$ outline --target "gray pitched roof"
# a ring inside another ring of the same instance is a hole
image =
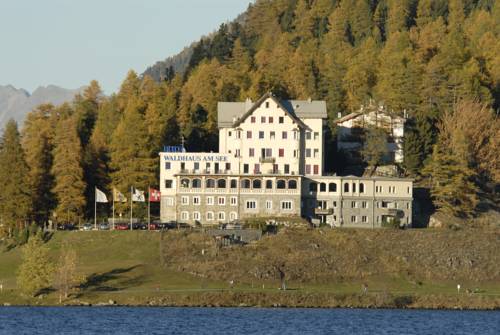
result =
[[[218,128],[232,127],[237,124],[249,115],[248,112],[250,113],[260,105],[266,98],[271,97],[277,101],[293,118],[297,118],[302,123],[299,119],[316,118],[327,119],[326,102],[324,101],[300,100],[279,100],[270,93],[267,93],[255,103],[253,103],[249,100],[242,102],[218,102]]]

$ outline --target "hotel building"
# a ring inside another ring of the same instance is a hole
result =
[[[412,209],[412,179],[372,178],[329,176],[323,174],[324,152],[324,138],[323,131],[327,117],[325,101],[297,100],[281,100],[269,93],[255,102],[218,102],[219,153],[188,153],[181,147],[167,147],[160,154],[161,220],[206,225],[256,218],[268,218],[278,221],[293,217],[300,217],[334,226],[367,227],[380,227],[383,223],[398,219],[400,223],[410,226]]]

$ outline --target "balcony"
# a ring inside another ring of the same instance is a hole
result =
[[[315,212],[316,215],[332,215],[333,213],[333,208],[321,209],[323,208],[315,208],[314,212]]]
[[[260,157],[259,160],[260,163],[270,163],[274,164],[276,160],[274,157]]]

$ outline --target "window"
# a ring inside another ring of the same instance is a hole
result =
[[[179,167],[181,167],[181,171],[184,171],[185,169],[185,163],[183,162],[181,162],[181,166]]]
[[[306,140],[310,140],[311,138],[311,132],[307,131],[306,134]]]
[[[298,139],[298,136],[299,132],[294,130],[293,133],[293,139],[296,140]]]
[[[281,180],[281,179],[277,181],[277,189],[284,189],[286,188],[286,184],[285,180]]]
[[[365,191],[364,183],[360,183],[359,186],[359,191],[360,193],[364,193]]]
[[[410,194],[411,192],[410,193],[411,188],[409,187],[407,187],[407,193]]]
[[[267,108],[269,108],[270,105],[268,101],[266,101],[265,106]]]
[[[230,184],[230,188],[233,189],[237,188],[237,180],[235,179],[231,179]]]
[[[215,180],[213,179],[207,179],[206,182],[206,188],[215,188]]]
[[[181,213],[181,220],[185,220],[183,221],[189,220],[189,212],[184,211],[182,212]]]
[[[337,192],[337,184],[333,182],[329,183],[329,192]]]
[[[260,189],[262,187],[262,183],[260,179],[254,179],[252,182],[252,188],[255,189]]]
[[[249,164],[244,164],[243,167],[243,173],[248,174],[249,172]]]
[[[170,170],[171,168],[171,162],[165,162],[165,168],[166,170]]]
[[[389,186],[389,193],[396,193],[396,187],[394,186]]]
[[[315,175],[319,174],[319,165],[315,165],[313,166],[314,172]]]
[[[181,183],[181,188],[188,188],[189,186],[189,179],[183,178],[185,179],[181,179],[180,185]]]
[[[337,201],[333,201],[333,207],[336,208],[337,206]]]
[[[193,179],[192,184],[194,189],[195,188],[201,188],[201,179],[195,178],[197,179]]]
[[[254,174],[260,174],[260,164],[254,164]]]
[[[240,153],[240,149],[236,149],[235,152],[235,157],[240,157],[241,156]]]
[[[213,221],[214,219],[214,213],[212,212],[207,212],[206,215],[207,220],[209,221]]]
[[[184,205],[189,205],[189,197],[187,196],[182,196],[181,199],[181,204]]]
[[[251,139],[252,137],[252,131],[247,131],[247,139]]]
[[[237,206],[238,202],[238,198],[233,196],[233,197],[230,198],[230,205],[233,206]]]
[[[280,116],[282,117],[279,117],[279,123],[282,124],[284,123],[284,117]]]
[[[275,131],[271,131],[270,134],[270,139],[274,140],[275,138]]]
[[[326,192],[326,183],[320,183],[320,192]]]
[[[284,131],[282,133],[282,139],[287,139],[287,133],[288,132]]]
[[[169,197],[167,198],[166,199],[166,205],[169,207],[174,206],[174,198],[170,197]]]
[[[206,198],[206,204],[210,206],[214,205],[214,197],[212,196],[210,196]]]
[[[242,132],[238,131],[236,133],[236,139],[240,139],[241,137],[241,133]]]
[[[383,192],[383,187],[381,186],[376,186],[375,191],[377,192],[375,193],[379,193]]]
[[[259,139],[264,139],[264,131],[259,131]]]
[[[356,216],[351,216],[351,222],[354,223],[356,222]]]
[[[281,209],[284,210],[291,210],[292,208],[292,201],[290,201],[286,200],[288,201],[281,201]]]
[[[314,140],[317,140],[319,137],[319,132],[314,132]]]
[[[250,189],[250,184],[251,184],[249,179],[245,179],[241,180],[241,188],[246,189]]]
[[[168,179],[166,180],[165,181],[165,188],[169,189],[172,188],[173,182],[172,180]]]
[[[268,120],[269,123],[273,123],[273,117],[269,117]]]
[[[193,205],[200,205],[200,197],[198,196],[194,196],[193,199]]]
[[[271,180],[266,180],[266,189],[273,189],[273,181]]]
[[[257,207],[257,205],[256,201],[252,200],[248,200],[247,202],[246,200],[246,209],[256,209]]]
[[[355,193],[356,191],[356,185],[354,182],[352,185],[352,192]]]
[[[279,157],[284,157],[284,150],[285,149],[281,148],[279,150]]]
[[[238,216],[237,218],[237,213],[235,212],[231,212],[230,215],[230,220],[233,221],[237,220]]]
[[[261,123],[266,123],[266,117],[265,116],[261,116]]]
[[[344,183],[344,192],[349,192],[349,184],[348,183]]]
[[[272,157],[272,148],[266,148],[265,151],[265,157]]]
[[[231,169],[231,163],[226,163],[225,166],[226,171],[232,170]]]
[[[368,216],[362,216],[362,221],[363,223],[367,223],[368,222],[367,217]]]
[[[200,165],[199,162],[195,162],[194,165],[194,170],[199,170],[200,169]]]
[[[306,150],[306,157],[309,158],[311,157],[311,150],[312,149],[308,148]]]
[[[272,208],[272,200],[267,200],[266,203],[266,208],[267,210],[271,210]]]
[[[232,136],[232,132],[230,131],[228,131],[228,137],[231,137]]]
[[[218,179],[217,182],[217,188],[226,188],[226,180],[224,179]]]
[[[352,201],[351,204],[351,208],[357,208],[357,203],[354,201]]]
[[[202,218],[201,217],[200,212],[193,212],[193,220],[198,221]]]
[[[312,192],[317,192],[317,183],[313,182],[309,184],[309,191]]]
[[[256,119],[254,116],[251,116],[251,123],[255,123]]]
[[[296,158],[298,157],[298,150],[293,150],[293,157]]]
[[[226,202],[226,198],[224,197],[218,197],[218,205],[221,206],[225,206]]]
[[[306,168],[305,171],[306,169],[306,174],[311,174],[311,165],[307,164],[305,167]]]
[[[362,203],[362,208],[368,208],[368,205],[366,201],[362,201],[361,205]]]
[[[253,149],[255,148],[249,148],[249,157],[254,157],[255,150]]]
[[[285,164],[284,167],[284,172],[285,174],[289,174],[290,172],[290,168],[289,164]]]
[[[316,158],[320,157],[319,156],[319,149],[314,149],[314,153],[313,157]]]

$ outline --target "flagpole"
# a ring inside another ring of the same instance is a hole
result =
[[[148,186],[148,230],[150,230],[150,201],[151,203],[150,199],[151,195],[150,193],[151,189],[149,184]]]
[[[97,204],[96,206],[97,202],[97,187],[95,187],[95,194],[94,198],[95,202],[94,211],[94,227],[96,231],[97,229],[97,221],[96,212]]]
[[[112,206],[112,210],[113,214],[112,212],[113,217],[112,222],[112,229],[115,230],[115,190],[113,187],[112,191],[112,195],[113,201]]]
[[[131,212],[130,221],[130,229],[133,230],[133,225],[132,221],[133,215],[133,201],[132,197],[133,187],[131,185],[131,205],[130,214]]]

